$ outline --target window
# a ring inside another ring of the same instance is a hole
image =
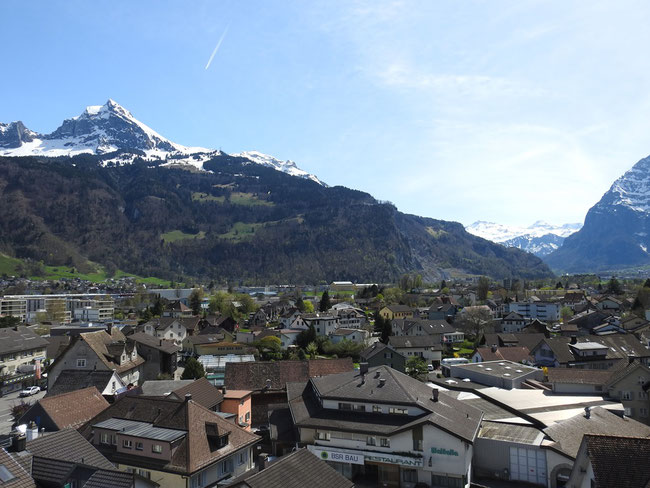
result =
[[[417,470],[413,469],[403,469],[402,471],[403,477],[403,481],[406,482],[417,482],[418,480],[417,474]]]
[[[240,452],[238,456],[238,464],[241,465],[245,463],[247,458],[246,453],[245,451],[241,452]]]
[[[129,449],[131,449],[133,446],[132,440],[123,439],[123,447]]]
[[[640,409],[639,407],[639,416],[642,417],[648,417],[648,408],[641,407]]]
[[[389,409],[389,413],[392,414],[408,415],[408,409],[404,408],[390,407]]]
[[[316,434],[316,439],[318,440],[322,440],[329,441],[330,439],[330,433],[328,432],[317,431]]]
[[[229,473],[233,471],[233,463],[232,459],[228,459],[220,463],[219,468],[219,474],[222,475]]]
[[[413,450],[416,451],[422,451],[423,449],[423,440],[421,439],[413,439]]]
[[[100,439],[100,443],[103,444],[109,444],[109,435],[106,433],[101,433]]]
[[[245,417],[245,421],[248,423],[250,420],[250,414],[251,416],[250,412],[246,412]]]
[[[117,446],[117,436],[114,434],[110,435],[111,445],[116,446]]]
[[[631,391],[623,391],[621,395],[621,399],[624,400],[632,400],[633,398],[633,392]]]
[[[367,439],[366,444],[370,446],[376,446],[376,438],[373,436],[368,436]]]
[[[162,451],[162,445],[157,444],[153,444],[155,445],[152,445],[152,452],[155,453],[161,453]]]
[[[205,481],[205,472],[201,472],[191,478],[191,488],[200,488],[204,485]]]
[[[136,442],[136,444],[135,449],[138,450],[142,451],[143,449],[143,443],[141,442]]]
[[[356,411],[365,412],[366,410],[366,409],[365,405],[353,405],[353,410]]]
[[[348,403],[339,403],[337,407],[341,410],[352,410],[352,404]]]
[[[383,447],[390,447],[390,439],[388,438],[380,438],[380,446]]]
[[[640,400],[647,400],[648,398],[648,393],[643,391],[639,391],[638,394],[639,401]]]
[[[632,417],[634,414],[634,409],[630,407],[626,407],[625,409],[624,407],[624,415],[630,417]]]
[[[373,412],[376,413],[382,413],[382,407],[378,405],[373,405]]]
[[[77,359],[77,367],[86,367],[86,359]]]
[[[438,475],[432,474],[432,487],[439,488],[463,488],[464,483],[462,478],[456,478],[450,477],[443,475]]]

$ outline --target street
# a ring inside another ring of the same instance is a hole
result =
[[[0,398],[0,434],[8,434],[11,430],[13,421],[11,411],[12,406],[21,402],[21,400],[32,404],[44,397],[46,392],[42,391],[35,395],[21,399],[19,396],[19,391],[17,391]]]

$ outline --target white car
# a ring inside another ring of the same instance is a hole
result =
[[[40,387],[36,386],[31,386],[21,391],[19,396],[21,397],[25,397],[34,395],[40,392],[41,391]]]

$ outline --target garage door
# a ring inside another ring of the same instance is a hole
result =
[[[547,473],[545,453],[537,449],[531,449],[516,447],[510,447],[510,479],[528,482],[546,486],[547,484]]]

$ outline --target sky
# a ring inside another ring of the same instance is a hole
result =
[[[156,131],[178,144],[216,148],[231,153],[254,149],[293,162],[328,183],[364,190],[406,212],[469,224],[479,219],[520,226],[543,220],[556,224],[579,222],[615,180],[650,151],[650,3],[645,1],[575,2],[558,1],[316,0],[190,1],[6,1],[0,2],[3,54],[0,64],[0,121],[22,120],[31,130],[48,133],[89,105],[100,105],[111,97]]]

